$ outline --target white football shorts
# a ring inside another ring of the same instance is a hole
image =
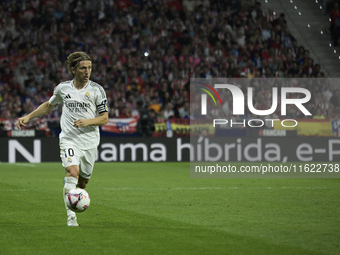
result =
[[[68,144],[61,144],[60,147],[60,155],[63,167],[65,168],[72,165],[78,165],[79,167],[79,175],[86,179],[90,179],[91,176],[93,171],[95,161],[97,154],[97,148],[94,148],[86,150],[82,150],[75,146],[76,145]]]

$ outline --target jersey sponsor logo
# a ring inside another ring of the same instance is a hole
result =
[[[69,95],[68,93],[65,97],[65,99],[71,99],[70,93]]]
[[[90,103],[80,102],[74,101],[70,101],[72,102],[65,102],[65,105],[71,113],[72,112],[78,113],[87,112],[88,110],[89,107],[90,109]]]
[[[91,93],[87,92],[86,93],[84,96],[85,99],[89,100],[90,98],[90,94]]]

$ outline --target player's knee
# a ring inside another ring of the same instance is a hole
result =
[[[73,177],[78,179],[79,173],[79,167],[77,166],[70,166],[66,168],[66,172],[67,176]]]

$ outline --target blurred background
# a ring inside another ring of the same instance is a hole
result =
[[[189,123],[196,118],[190,112],[190,78],[236,78],[240,77],[255,78],[337,78],[340,59],[338,44],[340,29],[339,0],[320,1],[272,0],[257,1],[251,0],[202,1],[184,0],[101,0],[97,1],[75,0],[23,0],[11,1],[2,0],[0,6],[0,116],[2,136],[11,136],[17,118],[27,114],[49,99],[58,83],[71,78],[67,72],[66,56],[75,51],[86,51],[93,60],[92,80],[102,85],[107,93],[110,122],[101,128],[102,136],[188,136],[190,132]],[[340,88],[330,81],[316,85],[312,83],[308,85],[312,95],[310,109],[313,115],[310,119],[326,119],[330,130],[326,135],[337,136],[338,122],[340,115]],[[58,136],[60,130],[59,121],[62,105],[58,105],[50,114],[31,121],[27,128],[36,130],[35,136]],[[263,109],[271,104],[271,94],[259,88],[254,97],[254,106]]]

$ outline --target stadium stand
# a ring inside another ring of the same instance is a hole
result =
[[[190,118],[188,103],[190,99],[189,86],[189,78],[234,77],[242,77],[321,78],[325,77],[319,65],[309,55],[309,51],[292,36],[286,23],[284,14],[263,13],[259,2],[248,0],[209,1],[177,0],[115,0],[87,1],[71,0],[59,1],[54,0],[2,1],[0,7],[0,113],[3,130],[12,130],[17,118],[26,114],[48,99],[59,82],[69,79],[65,62],[67,55],[78,50],[88,52],[93,59],[94,69],[91,79],[101,84],[107,93],[110,118],[131,119],[139,117],[139,112],[143,109],[149,109],[155,112],[154,121],[165,120],[169,118]],[[318,109],[326,119],[338,117],[340,113],[339,98],[340,91],[329,84],[325,84],[312,91],[313,96],[311,110],[314,114]],[[59,105],[50,114],[34,124],[34,128],[45,129],[57,127],[61,109]],[[255,105],[270,99],[266,93],[260,93]]]

